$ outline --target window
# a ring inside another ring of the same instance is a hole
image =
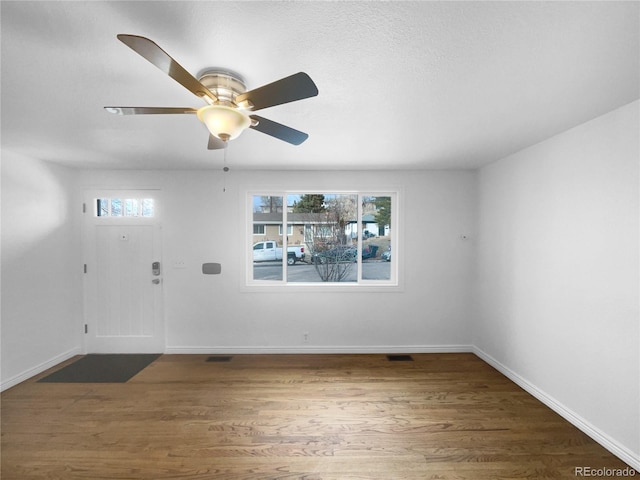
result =
[[[296,192],[248,193],[249,240],[247,262],[247,285],[322,285],[345,286],[372,285],[391,286],[397,285],[397,257],[395,253],[397,234],[396,192]]]
[[[289,236],[293,235],[293,225],[289,224],[288,223],[287,230],[287,235]],[[283,233],[282,232],[283,228],[282,225],[279,225],[279,234],[281,237]]]
[[[95,200],[95,216],[100,217],[138,217],[149,218],[154,217],[154,199],[149,198],[139,199],[104,198],[99,198]]]

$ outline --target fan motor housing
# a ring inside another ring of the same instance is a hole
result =
[[[235,99],[238,95],[246,92],[246,86],[243,77],[237,73],[229,70],[217,68],[211,68],[203,71],[198,74],[198,80],[218,98],[218,103],[223,105],[236,106]]]

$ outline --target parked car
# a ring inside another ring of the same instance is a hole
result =
[[[364,259],[375,258],[375,257],[377,253],[378,247],[377,245],[367,245],[369,246],[364,247],[362,253],[362,257],[363,261]]]
[[[381,254],[381,259],[386,260],[384,261],[390,262],[391,260],[391,245],[389,245],[387,249]]]
[[[323,264],[328,263],[353,262],[357,261],[357,248],[345,245],[343,246],[337,246],[329,249],[314,253],[311,257],[311,262]]]
[[[282,248],[277,246],[276,241],[265,241],[263,242],[259,242],[253,245],[253,260],[254,262],[282,260]],[[298,261],[302,261],[305,257],[304,246],[298,245],[294,246],[288,246],[287,251],[287,265],[293,265]]]

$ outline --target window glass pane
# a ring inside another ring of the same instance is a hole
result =
[[[289,250],[294,252],[298,260],[303,253],[303,261],[293,264],[289,261],[287,272],[288,283],[305,282],[357,282],[357,237],[352,236],[353,224],[357,223],[357,194],[310,194],[302,193],[287,195],[287,223],[292,235],[288,237],[290,246]]]
[[[112,200],[111,198],[111,216],[117,216],[115,217],[123,216],[122,204],[122,200],[120,199],[113,198]]]
[[[109,216],[109,200],[107,199],[96,199],[96,216]]]
[[[359,228],[362,238],[362,280],[391,280],[392,245],[391,230],[391,196],[363,196],[362,201],[362,216],[359,223]]]
[[[253,263],[253,280],[283,280],[283,255],[281,230],[283,221],[283,196],[272,196],[252,195],[253,223],[253,243],[252,247]],[[262,227],[262,233],[255,233],[260,231]]]
[[[142,206],[142,216],[145,217],[153,217],[154,215],[154,200],[152,199],[143,199],[141,200]]]
[[[124,216],[128,217],[132,217],[139,216],[138,207],[138,201],[135,199],[125,199],[124,202]]]
[[[252,264],[250,279],[257,283],[272,281],[287,284],[362,284],[397,285],[396,247],[393,243],[397,226],[392,218],[396,218],[396,193],[304,193],[299,193],[276,193],[264,195],[250,195],[252,218],[251,232],[247,243],[251,246]]]

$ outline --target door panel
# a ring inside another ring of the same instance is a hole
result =
[[[153,336],[153,290],[150,275],[152,262],[156,259],[152,256],[153,226],[96,226],[96,264],[97,300],[100,307],[96,313],[96,333],[100,336]]]

